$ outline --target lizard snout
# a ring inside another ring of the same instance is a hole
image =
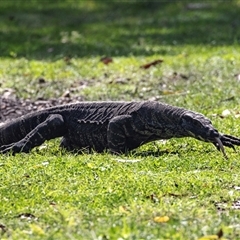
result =
[[[215,142],[216,137],[217,138],[220,138],[221,136],[217,130],[211,126],[208,126],[204,128],[195,135],[196,138],[203,141],[208,142]]]
[[[210,128],[208,132],[209,132],[209,136],[212,140],[212,138],[216,139],[214,138],[219,138],[220,136],[219,132],[215,129],[214,128]]]

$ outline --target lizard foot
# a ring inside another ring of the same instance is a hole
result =
[[[30,151],[24,146],[27,146],[23,143],[19,141],[19,142],[14,143],[6,145],[1,146],[0,148],[0,152],[1,154],[12,153],[14,155],[16,153],[22,152],[26,152],[26,153]]]
[[[230,135],[221,135],[218,139],[216,136],[214,144],[218,150],[222,152],[225,158],[227,158],[227,156],[224,149],[224,146],[234,149],[234,151],[236,151],[235,149],[235,145],[240,146],[240,138],[235,137]]]

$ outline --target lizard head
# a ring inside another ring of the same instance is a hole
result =
[[[214,142],[216,138],[220,138],[220,134],[218,132],[213,126],[210,120],[203,115],[198,113],[187,111],[189,112],[184,113],[181,119],[181,125],[187,135],[188,136],[196,138],[196,139],[208,142]]]
[[[213,126],[210,120],[208,119],[203,115],[198,113],[192,112],[191,113],[190,111],[183,114],[181,124],[182,128],[183,128],[186,135],[187,136],[193,137],[199,140],[201,140],[207,142],[212,142],[217,148],[217,149],[221,151],[227,160],[227,156],[223,145],[224,145],[235,148],[231,142],[235,143],[235,138],[231,137],[223,137]],[[227,141],[222,142],[222,139]],[[226,143],[228,142],[230,138],[230,142]]]
[[[201,114],[189,111],[183,113],[180,124],[184,133],[182,133],[186,136],[194,137],[195,138],[206,142],[210,142],[214,144],[217,148],[219,150],[223,153],[224,157],[227,158],[224,148],[224,146],[230,147],[234,149],[235,151],[234,145],[240,145],[240,138],[235,137],[230,135],[222,134],[217,131],[212,124],[211,121]]]

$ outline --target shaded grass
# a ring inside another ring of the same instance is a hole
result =
[[[239,112],[239,81],[235,75],[239,73],[240,66],[239,51],[239,20],[238,15],[239,1],[216,2],[206,2],[208,6],[197,9],[187,9],[188,2],[119,3],[115,1],[102,2],[92,1],[58,1],[47,3],[33,0],[28,2],[22,1],[1,1],[0,6],[0,51],[0,92],[4,92],[7,87],[13,89],[18,97],[29,98],[39,98],[60,97],[67,90],[72,95],[80,95],[86,100],[130,100],[155,99],[201,112],[211,118],[214,124],[220,131],[239,136],[239,118],[236,117]],[[14,156],[0,156],[0,234],[3,239],[197,239],[203,235],[216,234],[222,228],[225,237],[229,239],[240,239],[239,220],[239,212],[233,209],[234,204],[239,198],[239,192],[234,187],[239,185],[239,150],[235,153],[231,150],[226,151],[229,157],[228,162],[209,144],[190,139],[173,139],[164,143],[149,144],[126,156],[117,157],[107,154],[91,154],[75,155],[58,151],[58,141],[53,140],[29,154],[18,154]],[[144,70],[139,66],[157,59],[164,59],[163,64]],[[99,60],[104,55],[112,57],[114,62],[106,66]],[[119,163],[117,158],[142,160],[135,163]],[[230,109],[233,114],[223,119],[218,116],[226,109]],[[168,216],[170,221],[163,223],[154,221],[155,217]],[[39,83],[39,78],[44,78],[46,83]]]
[[[69,0],[51,2],[39,1],[24,1],[20,0],[15,3],[15,1],[2,1],[0,10],[1,16],[1,38],[2,42],[0,50],[1,56],[7,57],[11,56],[26,57],[29,59],[49,59],[60,58],[66,55],[70,55],[73,57],[87,57],[103,55],[120,56],[143,56],[151,56],[155,54],[168,55],[176,55],[179,49],[171,48],[173,46],[179,46],[181,50],[187,45],[198,45],[210,47],[215,45],[220,46],[238,44],[239,38],[240,37],[238,12],[239,6],[237,1],[224,1],[206,2],[207,5],[197,9],[188,9],[188,2],[165,2],[161,1],[152,3],[144,2],[137,3],[134,1],[130,3],[114,1],[103,2],[93,1],[67,1]]]

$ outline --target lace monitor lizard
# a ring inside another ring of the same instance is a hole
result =
[[[86,148],[101,152],[107,149],[114,153],[122,153],[136,148],[143,144],[156,140],[173,138],[192,137],[203,141],[212,143],[227,157],[223,146],[234,148],[234,145],[240,145],[240,138],[219,133],[213,126],[210,120],[201,114],[181,108],[154,101],[143,101],[141,102],[83,102],[53,107],[19,117],[0,126],[0,153],[5,153],[10,152],[14,154],[20,152],[28,152],[33,148],[42,144],[44,141],[59,137],[62,137],[60,146],[69,150],[80,150]]]

